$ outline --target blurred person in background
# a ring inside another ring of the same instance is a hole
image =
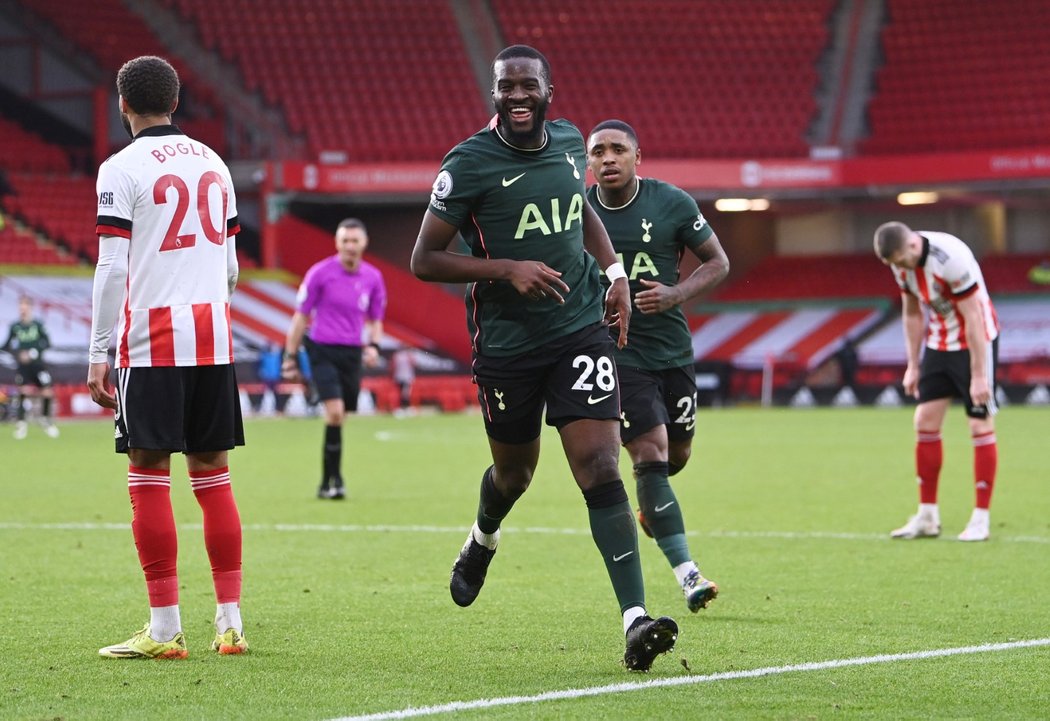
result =
[[[394,352],[391,357],[391,374],[392,378],[399,388],[399,414],[403,415],[408,413],[411,407],[411,394],[416,375],[415,350],[407,347],[403,347]]]
[[[15,381],[18,391],[14,403],[16,421],[13,437],[18,440],[25,439],[28,433],[27,406],[33,404],[36,399],[40,400],[39,420],[46,434],[52,438],[57,438],[60,433],[53,420],[54,394],[52,378],[43,358],[44,351],[50,347],[50,340],[42,322],[33,317],[33,301],[27,295],[19,298],[19,320],[11,325],[3,349],[12,355],[16,361]]]
[[[388,299],[381,271],[363,258],[368,242],[368,231],[361,219],[347,218],[339,223],[335,233],[335,254],[315,263],[305,274],[297,295],[297,308],[286,336],[281,375],[287,380],[304,381],[299,359],[300,344],[304,345],[310,360],[312,383],[323,406],[324,428],[321,481],[317,493],[317,498],[343,500],[346,494],[342,470],[343,426],[347,413],[357,411],[363,367],[376,367],[380,361],[379,346],[383,336],[383,320]]]

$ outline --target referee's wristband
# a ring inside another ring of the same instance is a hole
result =
[[[366,347],[369,347],[374,349],[377,353],[380,352],[380,348],[379,344],[375,342],[370,342],[372,343],[368,343]]]
[[[619,279],[627,279],[627,274],[621,262],[615,262],[608,267],[604,272],[610,283],[614,282]]]
[[[288,352],[289,351],[285,350],[282,355],[282,360],[286,361],[290,360],[294,362],[298,365],[298,361],[297,354]]]

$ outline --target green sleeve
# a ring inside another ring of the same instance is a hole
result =
[[[479,186],[476,164],[470,154],[463,147],[456,147],[445,158],[434,184],[429,205],[429,210],[443,220],[458,228],[462,227],[470,216],[479,199]]]
[[[675,204],[675,217],[678,221],[678,240],[685,246],[694,250],[699,247],[711,237],[714,232],[700,211],[695,200],[684,191],[678,190],[678,198]]]

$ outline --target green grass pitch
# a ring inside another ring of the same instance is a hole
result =
[[[1010,406],[998,418],[1000,464],[988,544],[955,543],[973,505],[972,450],[961,408],[953,408],[945,427],[945,465],[941,482],[942,539],[890,542],[888,532],[915,510],[910,409],[702,409],[692,463],[673,482],[683,507],[694,555],[722,592],[710,609],[689,615],[669,568],[651,540],[640,537],[650,612],[675,616],[682,630],[675,653],[659,658],[649,674],[629,674],[619,664],[623,649],[618,608],[588,529],[585,506],[568,473],[556,434],[547,430],[536,480],[505,523],[504,538],[477,603],[461,610],[448,598],[448,572],[475,514],[479,479],[489,459],[479,416],[353,417],[344,430],[344,461],[350,497],[342,503],[314,499],[323,439],[319,419],[249,421],[246,447],[231,454],[232,477],[245,528],[243,609],[250,655],[218,658],[209,651],[214,601],[199,519],[181,459],[174,461],[173,499],[180,530],[181,607],[191,658],[182,662],[100,660],[96,649],[125,639],[149,617],[145,590],[131,536],[125,460],[112,452],[112,425],[100,421],[64,424],[61,439],[49,439],[35,426],[20,443],[0,426],[0,719],[329,719],[431,707],[432,718],[482,719],[1045,718],[1050,714],[1050,645],[791,670],[787,666],[1050,638],[1050,474],[1047,469],[1050,411]],[[769,674],[746,678],[742,672],[766,668]]]

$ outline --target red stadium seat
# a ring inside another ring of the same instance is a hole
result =
[[[359,0],[351,6],[325,0],[303,0],[294,3],[244,0],[216,3],[206,0],[164,0],[197,27],[236,27],[237,32],[225,34],[216,42],[202,35],[205,45],[220,47],[223,55],[235,61],[250,88],[258,90],[265,101],[283,109],[290,130],[304,133],[313,151],[342,149],[358,162],[428,158],[438,160],[451,145],[483,125],[486,110],[476,89],[469,61],[448,3],[420,0],[392,3],[382,0]],[[440,98],[419,83],[419,67],[442,73]],[[359,131],[353,124],[358,117],[370,117],[374,122],[369,131]],[[303,67],[323,69],[323,73],[302,72]],[[266,20],[243,27],[255,16]]]
[[[788,3],[766,0],[746,2],[662,0],[653,4],[588,0],[569,4],[555,0],[539,0],[525,4],[509,0],[493,0],[492,5],[506,41],[541,44],[553,67],[558,95],[551,112],[570,118],[585,132],[599,120],[619,116],[635,126],[647,154],[663,157],[808,157],[807,132],[816,114],[816,70],[799,73],[798,68],[813,68],[828,42],[828,22],[835,3],[824,0],[804,0]],[[614,37],[628,26],[636,36],[660,39],[651,50],[631,56],[631,75],[609,72],[608,83],[595,85],[594,69],[606,66],[609,50],[600,43],[580,43],[580,27],[597,37]]]
[[[96,205],[94,179],[80,176],[13,173],[8,177],[18,196],[18,209],[15,214],[27,223],[53,240],[65,245],[72,252],[93,260],[97,260],[97,246],[95,232]]]
[[[869,107],[870,136],[861,144],[862,153],[883,154],[990,149],[1050,145],[1050,99],[1044,91],[1050,80],[1050,46],[1045,41],[1045,27],[1050,18],[1050,6],[1041,0],[1015,0],[1006,13],[997,5],[979,0],[926,1],[888,0],[888,21],[881,35],[884,62],[876,76],[876,93]],[[952,42],[942,42],[949,35]]]

